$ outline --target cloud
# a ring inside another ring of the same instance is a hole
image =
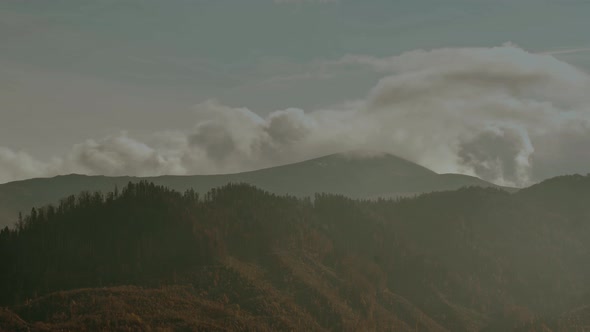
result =
[[[143,176],[155,174],[181,174],[185,171],[175,158],[158,151],[144,143],[138,141],[131,138],[125,133],[121,133],[120,135],[109,137],[99,141],[89,140],[83,143],[75,145],[68,156],[61,161],[63,168],[76,172],[109,175],[116,175],[127,174]]]
[[[472,139],[461,142],[458,147],[458,151],[459,163],[473,170],[474,173],[483,178],[492,179],[498,182],[512,184],[524,184],[529,182],[530,175],[529,170],[531,166],[531,157],[534,149],[526,132],[519,130],[521,128],[490,128],[479,133]]]
[[[523,185],[562,173],[587,172],[590,168],[590,156],[586,147],[590,145],[590,75],[548,54],[534,54],[512,45],[490,48],[451,48],[426,51],[420,50],[386,58],[379,58],[363,55],[349,55],[330,63],[336,66],[365,66],[383,75],[364,100],[348,101],[333,107],[308,111],[296,108],[279,109],[263,117],[250,109],[226,106],[216,101],[209,101],[195,106],[195,126],[188,129],[156,133],[148,140],[140,141],[125,133],[97,140],[90,140],[74,146],[68,154],[47,162],[40,161],[24,153],[0,147],[0,181],[72,172],[92,174],[121,175],[201,174],[236,172],[298,161],[330,153],[353,150],[389,152],[416,162],[437,171],[470,174],[504,185]]]
[[[0,147],[0,182],[5,182],[11,180],[16,180],[50,173],[49,164],[48,163],[44,163],[34,158],[25,152],[21,151],[13,151],[10,149],[4,147]]]
[[[436,170],[469,173],[503,184],[521,185],[561,173],[582,172],[590,168],[590,158],[586,155],[581,158],[579,149],[554,149],[550,155],[542,141],[565,142],[575,132],[576,140],[590,143],[583,133],[589,129],[590,113],[590,75],[550,55],[529,53],[513,45],[492,48],[479,48],[441,49],[430,51],[416,51],[389,58],[376,58],[368,56],[346,56],[335,63],[342,65],[357,65],[368,66],[376,71],[390,74],[382,79],[371,92],[367,102],[368,111],[386,119],[381,123],[399,124],[392,129],[398,135],[397,142],[413,146],[409,151],[399,148],[408,157]],[[556,163],[563,165],[558,172],[545,172],[543,165]]]

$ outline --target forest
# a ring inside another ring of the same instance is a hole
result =
[[[0,261],[2,265],[0,288],[0,330],[140,330],[155,329],[188,330],[321,330],[344,331],[373,330],[418,331],[581,331],[590,324],[590,258],[590,176],[573,175],[554,178],[512,194],[497,188],[472,187],[394,199],[357,200],[329,193],[306,198],[273,194],[243,183],[228,184],[201,194],[192,189],[182,193],[144,181],[106,192],[84,192],[64,198],[59,204],[33,208],[29,213],[20,215],[14,227],[7,227],[0,231]]]

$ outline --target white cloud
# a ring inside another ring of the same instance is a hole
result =
[[[264,117],[246,108],[233,108],[211,100],[196,106],[196,124],[193,129],[157,133],[149,141],[141,142],[124,133],[99,140],[89,140],[76,146],[66,155],[48,162],[42,162],[22,152],[17,153],[5,148],[0,149],[0,181],[71,172],[114,175],[203,174],[234,172],[293,162],[338,151],[365,150],[389,152],[419,163],[438,172],[457,172],[476,175],[500,184],[521,185],[562,173],[583,172],[590,169],[590,155],[585,147],[590,145],[590,75],[547,54],[532,54],[512,45],[492,48],[453,48],[411,52],[388,58],[350,55],[332,63],[340,65],[368,66],[384,75],[364,100],[348,102],[329,109],[319,109],[308,112],[294,108],[275,111]]]
[[[38,176],[52,173],[48,163],[44,163],[34,158],[25,152],[21,151],[13,151],[10,149],[4,147],[0,147],[0,182],[5,182],[11,180],[16,180],[34,176]]]

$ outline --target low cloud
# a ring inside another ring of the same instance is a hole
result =
[[[52,169],[49,168],[49,163],[44,163],[34,158],[25,152],[21,151],[14,151],[4,147],[0,147],[0,182],[4,182],[12,180],[18,180],[34,176],[38,176],[52,173]]]
[[[499,184],[519,186],[563,173],[586,172],[590,169],[590,154],[585,152],[590,144],[590,75],[548,54],[532,54],[511,44],[493,48],[453,48],[411,52],[388,58],[378,58],[362,55],[349,55],[330,63],[334,66],[364,66],[384,75],[363,100],[351,101],[329,108],[306,111],[295,108],[279,110],[262,117],[252,110],[227,106],[213,100],[195,106],[195,126],[191,129],[158,133],[143,143],[125,133],[99,140],[90,140],[74,146],[67,155],[48,161],[40,161],[25,153],[0,148],[0,182],[29,177],[71,173],[118,175],[203,174],[235,172],[293,162],[326,154],[349,150],[388,152],[421,164],[438,172],[451,172],[475,175]]]

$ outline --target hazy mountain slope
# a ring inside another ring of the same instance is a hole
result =
[[[495,186],[478,178],[463,175],[453,174],[440,175],[416,164],[392,155],[383,155],[368,157],[349,154],[336,154],[298,163],[236,174],[199,176],[166,176],[142,178],[159,185],[163,185],[182,192],[190,188],[202,193],[230,182],[242,182],[251,184],[274,193],[301,196],[308,196],[321,192],[340,194],[356,198],[392,197],[436,191],[456,189],[465,186]],[[117,177],[68,175],[51,178],[34,179],[9,183],[0,185],[0,226],[13,224],[17,219],[18,212],[28,213],[32,207],[56,202],[61,198],[84,191],[100,191],[105,192],[113,190],[115,186],[122,187],[131,181],[136,182],[142,179],[134,177]]]
[[[47,330],[67,327],[77,330],[97,328],[112,329],[115,323],[121,329],[229,326],[229,330],[243,330],[245,325],[254,330],[387,330],[393,326],[398,331],[571,331],[588,323],[590,264],[590,205],[579,203],[590,197],[590,177],[571,176],[552,179],[513,195],[494,188],[469,188],[389,201],[359,201],[336,195],[316,195],[314,200],[277,196],[246,185],[230,185],[214,189],[202,196],[189,192],[184,195],[146,183],[124,187],[118,195],[84,195],[64,201],[59,207],[37,209],[18,230],[0,231],[0,258],[3,268],[0,301],[11,309],[0,316],[0,325],[45,326]],[[180,292],[168,287],[172,285],[189,285]],[[121,285],[135,285],[143,288],[107,288]],[[152,297],[159,299],[152,303],[143,299]]]

